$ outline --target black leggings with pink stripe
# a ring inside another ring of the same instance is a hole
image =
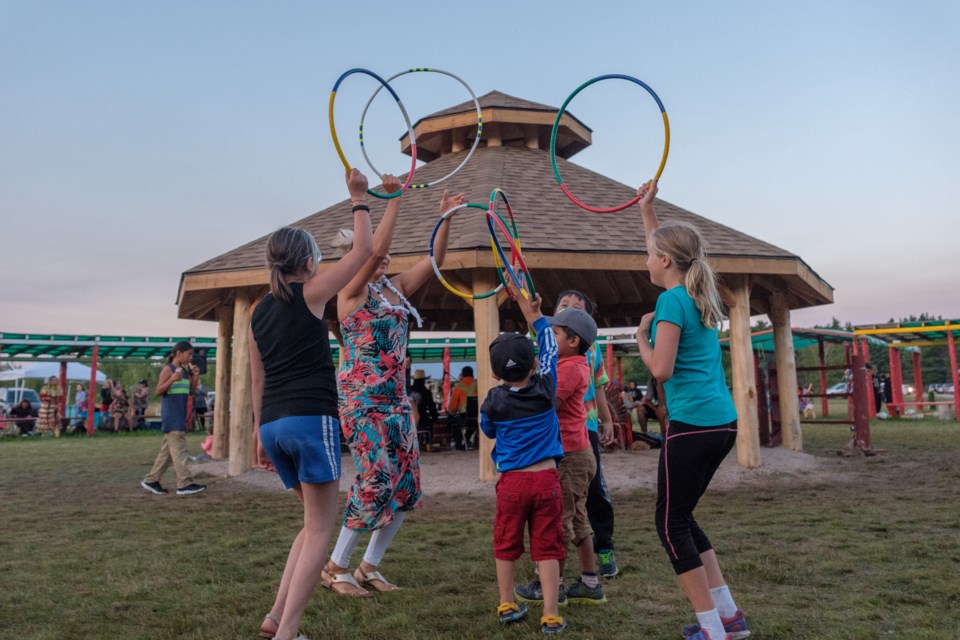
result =
[[[699,555],[713,548],[711,543],[693,517],[693,511],[721,463],[736,442],[736,421],[715,427],[703,427],[669,420],[666,437],[660,452],[656,512],[656,529],[677,575],[703,566]]]

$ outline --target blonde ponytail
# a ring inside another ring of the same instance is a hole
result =
[[[707,261],[703,239],[698,230],[689,223],[672,221],[663,224],[651,233],[651,250],[660,255],[667,255],[672,259],[681,275],[684,287],[700,313],[702,323],[705,327],[714,328],[725,318],[722,308],[715,273]]]

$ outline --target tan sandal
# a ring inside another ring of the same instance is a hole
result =
[[[321,585],[342,596],[361,597],[368,597],[372,595],[369,591],[365,590],[349,572],[339,573],[333,573],[325,569],[321,571]],[[353,593],[346,591],[336,589],[337,585],[345,585],[351,585],[361,593]]]
[[[267,639],[272,639],[276,634],[276,632],[279,627],[279,621],[274,618],[268,613],[264,618],[260,628],[259,637]],[[272,631],[267,628],[271,624],[273,628]]]
[[[357,578],[359,584],[374,589],[379,592],[389,592],[401,590],[401,587],[387,581],[383,575],[377,571],[364,572],[362,568],[358,567],[359,578]],[[357,577],[355,572],[354,577]]]

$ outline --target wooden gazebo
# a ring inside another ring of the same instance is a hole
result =
[[[598,301],[597,323],[602,327],[635,327],[644,313],[653,310],[659,290],[650,281],[645,267],[646,249],[639,207],[603,217],[585,212],[567,199],[556,185],[548,154],[550,131],[558,109],[492,91],[480,98],[484,122],[482,142],[470,162],[442,186],[454,193],[465,191],[470,202],[486,202],[493,187],[505,189],[518,220],[524,253],[547,311],[560,290],[574,288],[587,292]],[[707,240],[711,263],[722,277],[723,294],[729,309],[734,397],[740,417],[737,460],[746,467],[761,465],[757,423],[757,406],[749,316],[767,313],[777,335],[781,415],[796,417],[784,432],[784,446],[799,450],[803,447],[798,417],[790,310],[832,302],[832,288],[797,255],[664,201],[657,202],[661,220],[687,220],[698,227]],[[229,455],[231,475],[250,468],[252,423],[247,333],[254,304],[267,291],[268,275],[263,265],[265,236],[183,272],[178,299],[179,317],[219,322],[217,392],[222,401],[217,403],[215,455]],[[500,314],[505,297],[466,302],[432,280],[411,298],[424,318],[426,331],[475,330],[478,345],[488,344],[502,330],[516,329],[521,315],[510,305]],[[418,158],[427,163],[417,171],[417,182],[432,180],[447,174],[466,154],[476,132],[475,106],[469,101],[434,114],[415,123]],[[453,220],[445,276],[464,290],[488,291],[497,279],[486,225],[480,212],[467,209]],[[591,142],[591,130],[570,114],[564,115],[558,135],[558,163],[566,184],[586,202],[609,205],[630,199],[636,189],[567,161]],[[440,187],[405,194],[393,247],[391,272],[403,272],[428,253],[428,241],[439,211]],[[341,254],[329,245],[337,230],[353,223],[348,199],[294,223],[315,234],[328,266]],[[478,349],[477,360],[481,399],[493,383],[486,349]],[[493,443],[485,442],[480,455],[480,477],[491,480],[495,474],[488,454]],[[384,201],[371,202],[374,224],[383,215]],[[409,154],[409,145],[405,135],[400,148]],[[331,305],[327,317],[336,315]]]

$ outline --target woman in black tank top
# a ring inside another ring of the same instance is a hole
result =
[[[255,310],[249,334],[257,459],[262,467],[275,468],[287,487],[295,490],[304,507],[304,524],[292,545],[273,607],[262,622],[260,636],[285,640],[296,637],[304,609],[319,580],[334,522],[338,491],[340,447],[336,384],[326,325],[322,318],[326,303],[355,276],[372,255],[372,233],[366,197],[368,180],[354,168],[346,180],[353,205],[355,244],[333,267],[318,275],[319,250],[313,237],[303,229],[286,227],[275,232],[268,241],[266,251],[267,266],[270,271],[271,290]]]

